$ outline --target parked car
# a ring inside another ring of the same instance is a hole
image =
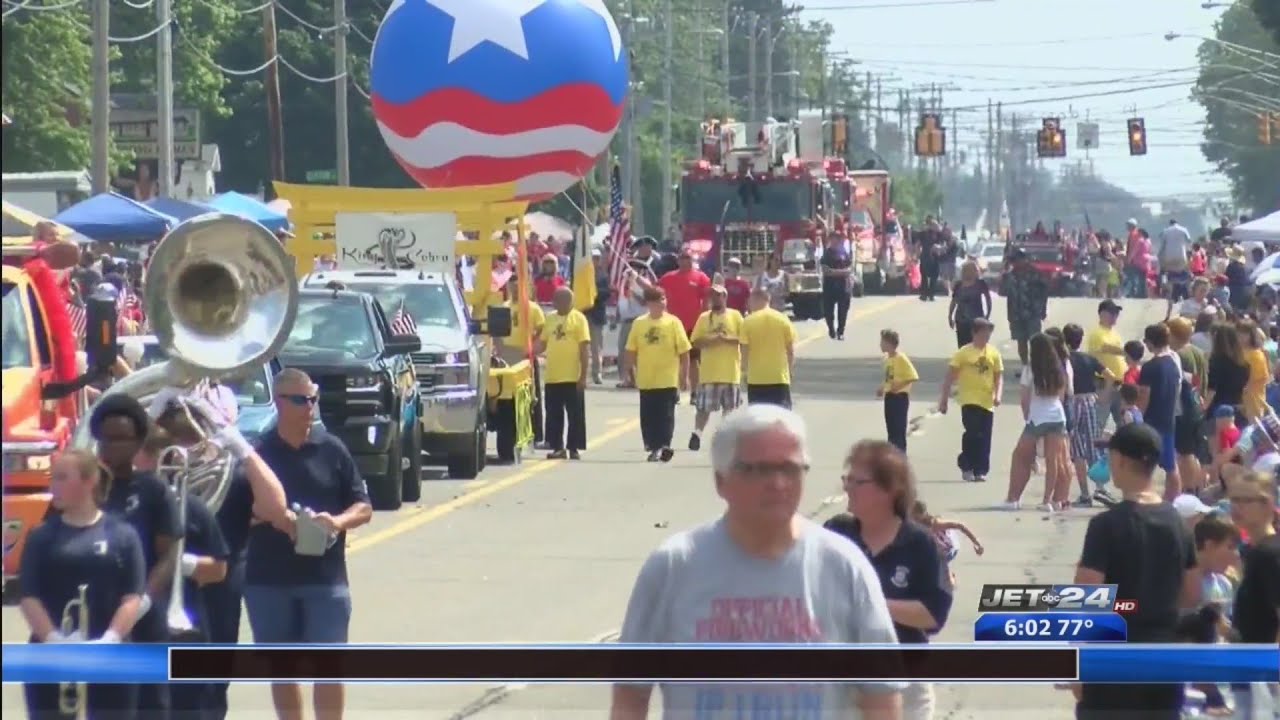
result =
[[[283,367],[277,359],[272,360],[239,378],[225,378],[221,382],[231,388],[235,394],[239,409],[237,426],[246,439],[252,442],[274,425],[277,417],[277,411],[273,401],[273,378]],[[117,339],[121,356],[136,370],[166,360],[167,356],[154,335],[140,336],[123,336]]]

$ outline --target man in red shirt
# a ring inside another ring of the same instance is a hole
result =
[[[687,251],[681,251],[678,269],[662,276],[657,284],[665,291],[667,298],[667,310],[678,318],[685,327],[686,333],[691,334],[698,318],[703,311],[710,291],[711,281],[707,275],[695,267],[692,255]],[[689,373],[689,387],[691,394],[696,391],[698,378],[698,352],[695,348],[690,354]]]
[[[741,270],[742,264],[739,258],[733,257],[726,262],[725,273],[723,284],[727,292],[727,308],[736,310],[745,315],[748,310],[748,304],[752,289],[751,283],[741,277]]]

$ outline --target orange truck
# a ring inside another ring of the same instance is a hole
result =
[[[89,371],[80,373],[77,336],[72,330],[65,297],[57,272],[34,254],[6,246],[2,277],[3,329],[3,569],[5,583],[18,575],[25,538],[50,512],[49,476],[53,455],[67,446],[86,406],[85,386],[115,362],[114,303],[91,299],[88,309]]]

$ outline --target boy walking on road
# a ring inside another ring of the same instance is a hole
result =
[[[886,329],[881,331],[880,348],[885,355],[883,360],[884,382],[877,392],[877,396],[884,399],[884,414],[888,441],[904,453],[907,449],[907,428],[909,420],[910,396],[910,388],[920,378],[909,357],[899,351],[900,338],[895,330]]]
[[[961,407],[961,419],[964,430],[961,449],[957,462],[964,480],[972,482],[984,482],[989,471],[994,409],[999,404],[1003,390],[1003,361],[1001,355],[989,342],[993,327],[991,322],[983,318],[973,320],[973,341],[956,352],[950,362],[949,372],[943,384],[938,410],[943,414],[947,413],[952,385],[957,388],[957,401]]]

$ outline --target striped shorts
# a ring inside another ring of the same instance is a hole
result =
[[[1101,432],[1096,410],[1097,402],[1097,394],[1090,394],[1073,395],[1069,398],[1068,427],[1071,454],[1072,460],[1080,460],[1090,465],[1100,457],[1102,451],[1095,444]]]

